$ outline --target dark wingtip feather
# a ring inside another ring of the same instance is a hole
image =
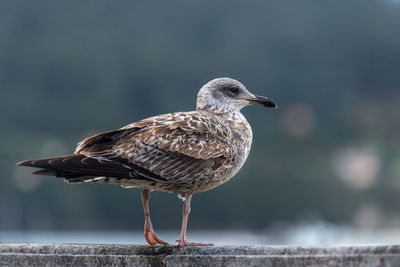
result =
[[[84,155],[70,155],[68,156],[63,156],[52,158],[32,160],[18,162],[17,165],[21,166],[41,168],[40,169],[32,173],[36,175],[42,175],[60,177],[66,178],[71,183],[81,182],[87,179],[100,176],[109,177],[116,177],[120,178],[165,181],[166,179],[150,172],[145,169],[130,163],[127,159],[122,158],[112,161],[104,161],[94,158],[87,157]]]
[[[15,164],[18,166],[26,166],[31,167],[33,166],[32,161],[33,160],[28,160],[26,161],[22,161]]]
[[[36,171],[31,174],[37,175],[52,176],[57,176],[57,172],[53,170],[42,169],[37,171]]]

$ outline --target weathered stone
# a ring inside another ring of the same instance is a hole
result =
[[[172,246],[163,247],[159,246],[153,247],[142,245],[113,245],[71,244],[25,243],[0,243],[0,266],[16,265],[31,266],[64,266],[68,265],[79,266],[196,266],[361,266],[400,266],[400,246],[353,246],[331,247],[316,247],[308,246],[304,247],[286,246],[224,246],[202,247],[189,247],[179,248]]]

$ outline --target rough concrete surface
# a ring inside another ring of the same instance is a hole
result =
[[[0,243],[0,266],[125,266],[400,266],[400,245],[392,246],[354,246],[332,247],[317,247],[309,246],[305,247],[285,246],[223,246],[178,248],[173,246],[164,247],[160,246],[152,247],[144,245],[112,245],[39,243]]]

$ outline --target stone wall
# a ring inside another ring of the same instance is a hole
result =
[[[164,247],[160,246],[152,247],[144,245],[109,245],[75,244],[24,243],[0,243],[0,266],[13,266],[17,265],[30,266],[105,266],[217,266],[400,266],[400,246],[360,246],[326,247],[258,246],[223,246],[178,248],[173,246]]]

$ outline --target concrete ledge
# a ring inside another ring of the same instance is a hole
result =
[[[176,248],[172,246],[164,247],[159,246],[153,247],[142,245],[109,245],[75,244],[22,243],[0,243],[0,266],[18,265],[29,266],[63,266],[67,265],[80,266],[113,266],[225,266],[329,266],[400,266],[400,246],[359,246],[337,247],[298,247],[276,246],[225,246]]]

